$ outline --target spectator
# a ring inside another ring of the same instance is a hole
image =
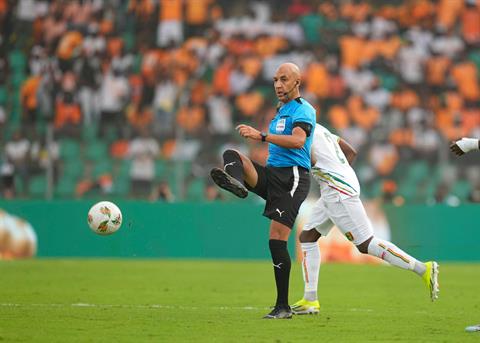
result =
[[[174,196],[167,182],[163,181],[156,186],[152,188],[152,191],[149,197],[150,201],[155,201],[174,202]]]
[[[8,165],[11,163],[16,174],[20,177],[23,192],[25,195],[29,185],[29,153],[31,142],[25,137],[24,137],[20,131],[16,131],[13,135],[11,141],[7,142],[4,149],[5,153],[5,157],[4,166],[7,171],[11,171],[11,167]]]
[[[149,194],[151,194],[155,177],[155,161],[158,157],[159,153],[159,146],[155,139],[151,136],[147,130],[142,130],[139,136],[133,139],[130,143],[128,154],[128,158],[132,159],[132,164],[130,170],[130,195],[137,198],[147,198]]]
[[[111,69],[104,75],[100,89],[100,108],[101,114],[99,135],[103,138],[106,134],[107,128],[111,127],[115,129],[114,136],[124,136],[124,131],[125,115],[124,111],[126,106],[129,94],[129,86],[128,81],[125,76],[119,69]]]

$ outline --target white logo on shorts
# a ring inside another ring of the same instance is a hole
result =
[[[286,211],[280,211],[277,207],[276,210],[278,213],[281,218],[282,216],[282,214]]]

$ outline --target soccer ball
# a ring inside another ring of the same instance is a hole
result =
[[[108,235],[112,234],[117,231],[120,227],[122,223],[122,215],[120,210],[114,203],[107,201],[101,201],[92,206],[89,211],[87,219],[89,227],[97,234],[102,235]]]

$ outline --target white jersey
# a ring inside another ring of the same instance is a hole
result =
[[[360,187],[358,179],[353,168],[349,165],[348,161],[338,143],[339,137],[333,134],[321,125],[316,124],[311,150],[312,150],[312,155],[316,162],[311,172],[314,177],[320,186],[321,196],[324,200],[335,201],[360,195]]]

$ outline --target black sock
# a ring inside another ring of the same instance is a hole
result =
[[[232,150],[226,150],[223,154],[224,166],[224,170],[230,175],[236,179],[243,184],[244,183],[243,176],[243,163],[240,156],[236,151]]]
[[[291,260],[288,252],[287,245],[286,241],[279,240],[275,240],[271,239],[269,242],[269,246],[271,254],[274,267],[274,271],[277,290],[277,295],[276,306],[288,306],[289,277],[290,273],[291,265]]]

